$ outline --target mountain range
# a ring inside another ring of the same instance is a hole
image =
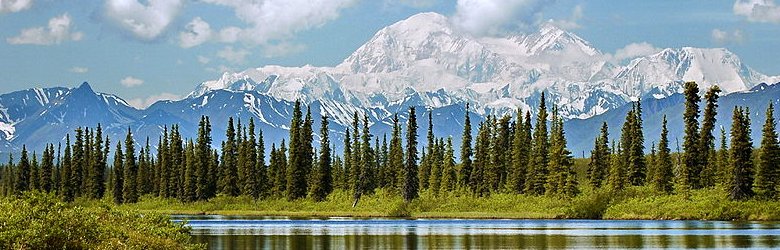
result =
[[[761,74],[743,63],[737,55],[723,48],[668,48],[649,55],[619,61],[609,54],[601,52],[579,36],[549,23],[541,25],[536,32],[499,37],[474,37],[455,28],[446,17],[435,13],[420,13],[382,29],[341,63],[333,67],[292,67],[270,66],[225,73],[218,79],[201,83],[184,99],[158,102],[143,110],[136,109],[116,95],[97,93],[86,83],[74,88],[36,88],[0,95],[0,152],[16,152],[24,145],[39,151],[46,142],[61,141],[77,127],[102,125],[113,141],[123,137],[129,127],[141,144],[148,137],[154,146],[165,125],[180,124],[183,136],[194,137],[201,114],[210,116],[214,129],[215,146],[225,137],[222,133],[229,116],[246,122],[252,117],[264,134],[267,144],[278,143],[286,137],[294,100],[300,100],[312,110],[317,132],[320,114],[331,117],[332,142],[340,142],[354,112],[367,114],[374,135],[389,134],[392,114],[399,113],[403,123],[408,107],[418,107],[421,135],[427,131],[427,113],[432,112],[436,136],[453,136],[454,142],[459,145],[466,102],[471,104],[470,114],[475,126],[485,115],[513,113],[518,108],[535,113],[542,92],[546,93],[550,105],[557,105],[565,119],[570,148],[575,153],[588,151],[600,123],[607,121],[616,136],[629,103],[640,98],[645,112],[645,133],[648,149],[660,130],[660,116],[668,114],[672,138],[681,137],[681,127],[682,83],[696,80],[702,90],[716,84],[724,90],[718,119],[727,130],[732,105],[748,105],[754,114],[754,134],[767,103],[779,99],[778,86],[765,84],[780,81],[780,77]]]

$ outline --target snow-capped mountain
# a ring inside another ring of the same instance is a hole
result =
[[[762,75],[740,61],[738,56],[725,49],[690,48],[664,49],[654,54],[616,63],[581,37],[550,24],[543,24],[537,32],[501,37],[474,37],[455,28],[446,17],[435,13],[422,13],[384,28],[335,67],[292,67],[270,66],[225,73],[218,79],[202,83],[184,100],[158,102],[143,110],[135,109],[117,96],[94,92],[87,83],[75,88],[31,89],[0,95],[0,152],[16,152],[24,145],[39,152],[45,143],[61,140],[78,127],[102,125],[106,134],[115,142],[123,139],[129,127],[140,144],[148,137],[154,144],[167,125],[178,124],[184,137],[194,137],[201,115],[211,116],[215,146],[223,139],[228,117],[240,119],[245,125],[252,118],[270,146],[286,138],[294,100],[300,100],[311,110],[317,132],[321,115],[331,116],[331,142],[340,142],[355,113],[366,114],[374,134],[379,136],[389,133],[392,115],[399,112],[401,123],[406,121],[405,111],[410,107],[418,107],[419,134],[427,133],[427,114],[432,113],[436,136],[452,136],[456,145],[460,143],[465,104],[469,102],[473,129],[485,114],[501,114],[521,109],[535,111],[542,92],[547,93],[549,104],[557,104],[566,121],[571,149],[575,152],[586,151],[592,142],[591,134],[603,120],[610,121],[611,128],[619,128],[628,101],[642,96],[647,117],[646,138],[651,138],[656,128],[654,122],[660,113],[676,114],[674,110],[662,107],[678,107],[682,83],[695,80],[704,89],[717,83],[724,91],[724,95],[742,99],[723,98],[730,104],[754,105],[745,100],[764,102],[776,99],[776,85],[758,85],[763,82],[778,82],[780,78]]]
[[[678,49],[664,49],[657,53],[628,61],[625,65],[617,65],[610,61],[609,57],[575,34],[561,29],[550,23],[541,25],[537,32],[503,37],[474,37],[455,28],[447,17],[434,13],[420,13],[382,29],[336,67],[290,67],[268,66],[250,69],[237,73],[226,73],[219,79],[202,83],[189,96],[197,97],[216,89],[239,91],[251,90],[289,101],[300,99],[307,103],[320,101],[328,115],[335,117],[340,124],[349,124],[349,113],[365,108],[378,108],[386,117],[394,113],[386,108],[418,97],[422,107],[437,108],[459,103],[470,102],[478,114],[503,113],[517,108],[534,109],[542,92],[547,92],[549,98],[559,106],[563,116],[567,118],[587,118],[621,106],[633,98],[649,95],[656,98],[661,98],[681,91],[681,85],[686,81],[697,81],[705,87],[716,84],[729,93],[746,90],[762,82],[773,82],[778,79],[760,74],[741,62],[738,56],[725,49],[684,48]]]

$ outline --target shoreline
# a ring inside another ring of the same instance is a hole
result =
[[[224,216],[229,217],[233,216],[240,217],[288,217],[293,219],[302,218],[338,218],[361,219],[397,219],[402,220],[406,219],[411,220],[424,219],[483,220],[581,220],[604,221],[711,221],[734,222],[780,222],[780,220],[717,220],[697,218],[648,218],[639,216],[635,217],[611,218],[572,218],[552,216],[542,216],[536,217],[505,215],[498,214],[494,215],[483,215],[479,212],[467,213],[446,213],[442,214],[428,213],[406,217],[397,217],[380,214],[359,214],[335,212],[331,213],[311,212],[285,211],[280,212],[276,211],[271,212],[267,211],[242,211],[228,210],[203,212],[184,210],[138,210],[144,213],[151,212],[158,213],[170,216]]]
[[[288,200],[282,197],[257,200],[250,197],[234,197],[220,196],[209,200],[186,203],[175,199],[144,196],[138,203],[118,205],[120,209],[169,215],[220,215],[224,216],[315,217],[428,219],[550,219],[631,220],[689,220],[712,221],[780,221],[780,202],[759,200],[733,201],[727,199],[724,191],[718,188],[695,190],[686,195],[680,194],[664,195],[651,193],[647,187],[632,187],[622,191],[588,190],[574,198],[567,199],[551,196],[536,196],[500,193],[485,197],[477,197],[455,193],[436,195],[426,192],[408,205],[396,194],[382,190],[363,197],[357,207],[352,207],[353,200],[350,192],[338,189],[323,202],[315,202],[310,199]],[[96,206],[109,201],[79,200],[73,205]]]

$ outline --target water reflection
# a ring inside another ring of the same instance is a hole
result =
[[[322,219],[305,219],[209,216],[205,217],[174,217],[176,221],[185,220],[193,228],[192,233],[195,241],[208,244],[210,249],[361,249],[369,248],[412,249],[579,249],[606,248],[625,249],[648,248],[707,248],[712,249],[735,248],[748,248],[763,249],[780,247],[780,223],[743,223],[700,221],[604,221],[582,220],[431,220],[353,219],[338,218]]]

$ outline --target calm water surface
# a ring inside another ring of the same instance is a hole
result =
[[[737,248],[769,249],[780,248],[780,223],[774,222],[664,221],[547,220],[417,220],[383,219],[317,218],[256,217],[234,216],[174,216],[174,221],[184,221],[191,227],[195,241],[208,244],[209,249],[413,249],[583,249],[606,248],[618,249],[637,248],[653,249],[668,248],[710,248],[714,249]]]

